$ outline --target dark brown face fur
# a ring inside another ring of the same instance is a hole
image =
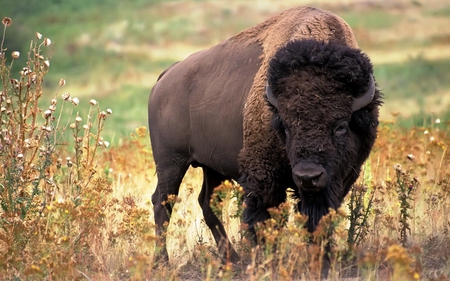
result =
[[[271,106],[274,113],[272,124],[286,150],[297,195],[300,199],[299,208],[301,212],[309,216],[308,229],[313,231],[321,217],[328,213],[329,208],[337,209],[359,174],[361,166],[369,154],[376,137],[376,127],[378,123],[378,107],[380,103],[380,94],[377,90],[374,100],[367,106],[355,112],[351,109],[354,98],[364,93],[368,87],[367,83],[369,75],[372,74],[372,67],[368,58],[358,51],[344,46],[313,41],[300,41],[291,43],[284,49],[280,50],[270,64],[269,75],[269,83],[278,101],[278,107]]]

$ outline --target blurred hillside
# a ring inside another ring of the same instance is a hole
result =
[[[241,30],[254,25],[282,10],[301,5],[308,5],[332,11],[345,19],[352,27],[361,49],[369,55],[375,64],[376,79],[385,93],[385,104],[382,111],[382,119],[390,119],[392,113],[401,113],[404,125],[420,125],[433,119],[450,120],[450,78],[450,3],[446,1],[405,1],[359,0],[334,1],[330,0],[302,1],[263,0],[251,1],[240,0],[220,1],[131,0],[127,1],[105,0],[82,0],[74,1],[52,0],[24,0],[18,1],[0,0],[1,16],[11,17],[14,22],[7,32],[5,45],[8,49],[7,54],[18,49],[22,55],[15,65],[17,72],[23,67],[30,40],[35,40],[35,32],[39,32],[53,41],[53,50],[50,71],[46,85],[50,90],[47,94],[54,93],[60,78],[68,80],[64,90],[87,101],[92,98],[99,100],[102,108],[113,108],[114,120],[106,129],[106,135],[119,138],[139,126],[146,126],[146,105],[148,94],[159,73],[173,62],[184,58],[195,51],[211,46],[235,34]]]

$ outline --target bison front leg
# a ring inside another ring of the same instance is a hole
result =
[[[278,181],[275,177],[262,179],[252,175],[249,173],[243,173],[241,180],[241,184],[244,188],[245,192],[245,199],[246,207],[244,211],[244,221],[248,226],[248,235],[251,240],[256,243],[257,242],[257,238],[255,230],[255,224],[262,222],[270,218],[269,208],[276,207],[286,201],[286,186],[282,184],[282,180]]]

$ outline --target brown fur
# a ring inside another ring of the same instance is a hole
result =
[[[326,42],[333,41],[357,49],[358,45],[348,24],[341,18],[329,12],[309,7],[297,7],[283,12],[267,20],[256,26],[243,31],[229,40],[243,40],[248,43],[256,41],[262,45],[263,49],[263,53],[260,58],[261,66],[255,77],[254,81],[243,112],[244,118],[244,140],[243,149],[239,157],[241,166],[249,166],[245,159],[249,159],[248,155],[261,155],[267,157],[266,150],[273,150],[272,144],[276,142],[270,126],[270,120],[272,115],[264,99],[265,89],[265,85],[267,78],[267,71],[270,60],[278,49],[290,41],[298,39],[313,39]],[[266,140],[261,142],[261,136],[267,137],[272,135],[273,141]],[[255,116],[255,112],[262,112],[261,116]],[[283,153],[281,148],[277,153]],[[261,144],[266,144],[266,147],[262,147]]]
[[[239,167],[260,183],[276,181],[280,183],[284,180],[269,172],[290,169],[289,167],[284,167],[285,163],[276,162],[272,159],[282,158],[287,159],[286,150],[280,145],[271,125],[272,114],[264,98],[269,62],[280,48],[290,41],[302,39],[313,39],[325,42],[332,42],[345,45],[357,50],[358,46],[349,25],[341,18],[329,12],[309,7],[298,7],[282,12],[254,27],[247,29],[230,39],[244,41],[248,43],[256,41],[260,43],[263,49],[260,59],[261,66],[256,75],[243,112],[243,148],[238,156]],[[281,193],[275,193],[271,202],[265,202],[272,206],[276,206],[285,200],[285,195]]]
[[[258,153],[258,151],[251,151],[255,144],[260,143],[262,139],[272,135],[270,124],[271,115],[263,97],[265,93],[265,85],[267,77],[267,71],[270,60],[278,49],[283,46],[289,41],[301,39],[313,39],[326,42],[333,41],[357,49],[358,46],[351,30],[347,23],[341,18],[329,12],[309,7],[297,7],[280,13],[256,26],[243,31],[229,40],[244,39],[248,42],[257,41],[263,46],[263,54],[261,57],[261,66],[255,77],[254,82],[248,97],[244,111],[244,140],[243,153],[250,154]],[[255,118],[255,112],[264,112],[259,118]]]

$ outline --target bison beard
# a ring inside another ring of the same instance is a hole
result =
[[[322,191],[321,191],[316,194],[311,193],[307,193],[300,191],[300,201],[298,204],[298,208],[300,212],[308,217],[307,224],[306,226],[309,232],[313,232],[317,227],[321,218],[329,213],[330,208],[332,209],[336,209],[340,207],[341,203],[339,199],[339,195],[335,192],[331,186],[329,186]]]

